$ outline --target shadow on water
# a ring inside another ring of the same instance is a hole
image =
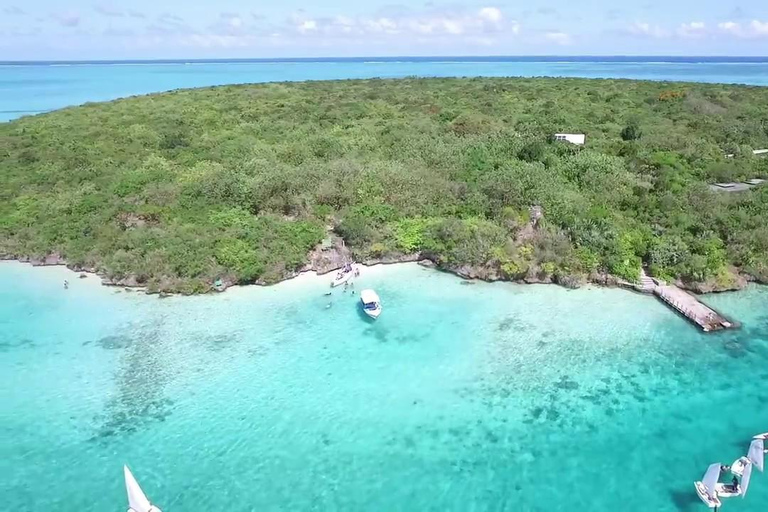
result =
[[[85,341],[82,346],[93,344],[107,350],[118,350],[130,347],[133,341],[131,337],[126,335],[112,335],[103,337],[97,340]]]
[[[376,339],[380,343],[385,343],[389,342],[388,330],[380,325],[371,325],[365,329],[365,334]]]
[[[0,352],[8,352],[14,349],[34,348],[36,344],[35,344],[34,340],[27,338],[23,338],[16,341],[0,341]]]
[[[230,348],[239,343],[241,339],[239,336],[229,333],[223,333],[221,334],[203,336],[202,341],[206,348],[213,351],[218,351]]]
[[[761,317],[758,321],[747,325],[743,325],[740,329],[724,331],[714,334],[720,341],[724,350],[730,357],[737,358],[741,358],[751,354],[763,355],[768,356],[767,344],[768,340],[768,319]]]
[[[691,485],[691,491],[674,490],[670,492],[671,498],[672,501],[680,512],[691,512],[699,510],[701,505],[703,505],[693,490],[693,485]]]
[[[170,415],[173,402],[164,396],[164,389],[171,378],[174,366],[170,358],[172,353],[168,349],[168,338],[162,334],[160,321],[144,329],[135,330],[132,336],[114,336],[114,340],[106,342],[107,347],[117,343],[126,350],[121,354],[115,377],[115,392],[105,405],[104,414],[97,418],[100,424],[93,439],[105,438],[138,431],[153,422],[163,421]]]
[[[529,327],[524,323],[514,317],[506,317],[498,324],[495,330],[498,332],[506,332],[512,330],[516,332],[524,332]]]

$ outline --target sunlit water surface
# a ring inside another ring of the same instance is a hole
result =
[[[594,288],[570,291],[554,286],[471,283],[411,264],[366,269],[355,288],[375,287],[385,307],[375,324],[360,314],[356,296],[337,290],[327,298],[329,278],[306,275],[276,286],[237,288],[216,296],[159,298],[100,286],[96,278],[81,279],[61,268],[37,268],[9,262],[0,264],[0,484],[4,510],[109,511],[126,509],[121,465],[128,463],[152,500],[168,511],[325,510],[702,511],[691,485],[713,461],[729,463],[745,451],[751,435],[768,430],[768,288],[753,287],[743,292],[707,297],[707,302],[744,323],[742,330],[704,336],[654,299],[619,290]],[[756,473],[747,499],[729,500],[726,511],[768,511],[768,475]]]
[[[477,58],[447,57],[405,58],[364,58],[242,61],[237,60],[140,62],[115,61],[95,63],[0,63],[0,121],[94,101],[103,101],[128,96],[185,88],[241,83],[368,78],[399,78],[409,76],[432,77],[465,77],[478,76],[618,78],[653,80],[768,85],[768,58],[690,57],[481,57]]]

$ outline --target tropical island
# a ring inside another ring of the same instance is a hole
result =
[[[229,86],[179,91],[81,106],[0,124],[0,257],[59,264],[100,273],[108,282],[144,286],[151,291],[200,293],[212,290],[215,284],[275,283],[308,268],[330,271],[339,261],[322,257],[323,251],[368,262],[425,259],[466,277],[580,285],[585,282],[637,281],[643,267],[653,276],[703,291],[740,288],[748,278],[768,283],[768,187],[758,181],[768,177],[768,158],[753,153],[768,146],[768,90],[757,87],[613,80],[472,78],[440,79],[362,80]],[[713,183],[751,181],[736,191],[717,190]],[[585,145],[558,140],[561,133],[586,135]]]

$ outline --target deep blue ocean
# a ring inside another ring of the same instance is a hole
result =
[[[374,58],[223,60],[188,60],[68,62],[0,62],[0,121],[94,101],[103,101],[128,96],[184,88],[240,83],[365,78],[392,78],[410,76],[437,77],[462,76],[543,76],[635,79],[768,85],[768,57],[580,57],[550,56],[546,57],[408,57]]]

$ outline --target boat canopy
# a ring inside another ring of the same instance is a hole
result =
[[[709,496],[711,497],[715,497],[715,485],[716,485],[720,475],[721,463],[717,462],[719,463],[714,463],[709,466],[702,480],[702,482],[706,489]]]
[[[379,303],[380,301],[379,297],[376,292],[370,289],[362,290],[360,294],[361,300],[364,304]]]
[[[751,442],[747,456],[750,461],[761,473],[764,469],[764,443],[763,439],[755,439]]]
[[[152,510],[152,506],[135,479],[127,466],[124,466],[124,473],[129,505],[129,509],[136,512],[149,512]]]

